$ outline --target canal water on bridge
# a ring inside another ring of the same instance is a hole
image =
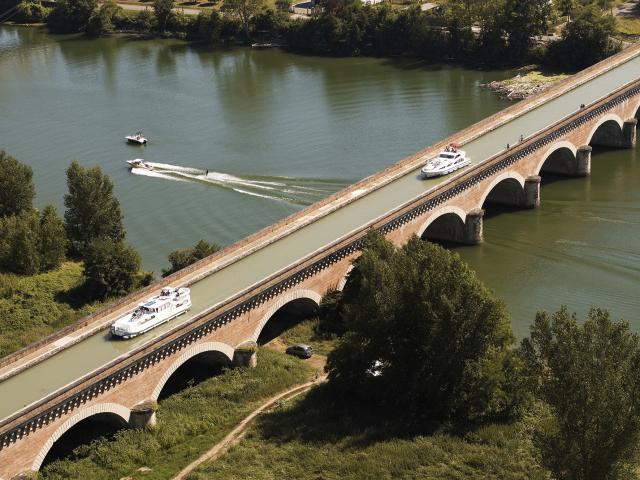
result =
[[[64,169],[73,158],[87,165],[99,164],[112,178],[123,208],[129,241],[141,252],[145,267],[160,271],[170,250],[189,245],[202,238],[226,245],[507,106],[492,94],[479,88],[479,83],[506,77],[510,72],[484,72],[378,59],[342,59],[296,56],[273,50],[203,50],[174,41],[145,41],[116,38],[94,40],[65,36],[50,36],[35,29],[0,27],[0,146],[34,168],[39,206],[52,201],[60,208],[65,190]],[[594,154],[592,178],[556,181],[543,185],[540,210],[491,214],[485,224],[485,245],[456,249],[508,304],[517,335],[525,335],[537,308],[557,309],[562,302],[583,314],[592,303],[610,308],[615,316],[638,322],[640,266],[638,230],[640,199],[636,189],[640,174],[633,151]],[[142,128],[151,140],[146,148],[128,147],[122,136]],[[123,160],[138,157],[156,164],[156,172],[129,172]]]

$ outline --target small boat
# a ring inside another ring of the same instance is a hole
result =
[[[112,325],[110,331],[113,336],[129,339],[144,333],[188,311],[191,307],[190,290],[187,288],[175,288],[168,286],[162,289],[159,295],[150,298],[145,302],[138,305],[136,309],[115,321]]]
[[[137,158],[139,159],[126,160],[126,161],[131,167],[132,168],[141,168],[149,170],[153,170],[153,167],[142,159]]]
[[[147,139],[143,136],[142,131],[139,131],[135,133],[136,134],[126,136],[125,138],[129,144],[130,143],[141,145],[145,145],[147,143]]]
[[[466,155],[464,151],[460,150],[458,144],[452,143],[440,152],[438,156],[429,160],[421,170],[425,177],[429,178],[448,174],[454,171],[469,165],[471,161]]]

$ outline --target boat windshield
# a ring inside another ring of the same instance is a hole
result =
[[[455,157],[455,155],[450,153],[442,153],[441,152],[440,157],[448,159],[451,159]]]

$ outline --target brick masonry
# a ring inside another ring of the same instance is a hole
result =
[[[362,246],[362,238],[368,228],[377,228],[396,244],[402,245],[413,235],[428,232],[429,225],[443,215],[454,214],[464,223],[474,222],[473,235],[476,240],[481,239],[482,216],[481,209],[488,195],[499,185],[507,181],[524,189],[527,182],[537,188],[535,177],[544,174],[544,163],[553,154],[563,149],[569,153],[567,162],[574,161],[579,149],[589,144],[598,130],[598,139],[617,146],[632,147],[631,133],[635,133],[635,118],[640,108],[640,80],[576,114],[559,125],[554,125],[534,138],[456,176],[450,181],[355,233],[351,238],[343,240],[290,267],[287,271],[268,279],[260,286],[179,328],[162,336],[151,345],[146,345],[69,386],[15,416],[3,421],[0,427],[0,476],[7,480],[22,472],[38,469],[48,450],[61,435],[78,422],[95,414],[108,413],[128,422],[133,407],[147,400],[155,400],[168,378],[183,362],[204,351],[216,351],[231,361],[235,347],[249,341],[255,341],[269,318],[282,306],[298,298],[307,298],[317,302],[328,291],[342,287],[351,263],[357,256]],[[516,193],[513,198],[525,198]]]

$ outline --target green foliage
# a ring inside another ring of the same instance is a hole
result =
[[[209,11],[201,11],[197,18],[196,23],[197,38],[205,43],[214,44],[219,41],[222,29],[222,19],[219,13],[214,10]]]
[[[95,239],[87,246],[84,259],[87,288],[96,298],[103,299],[108,297],[121,296],[130,292],[136,284],[137,275],[140,268],[140,258],[136,251],[130,246],[126,245],[121,241],[115,241],[111,239]]]
[[[288,12],[293,4],[292,0],[275,0],[275,5],[277,9],[283,11]]]
[[[16,14],[13,18],[14,21],[20,23],[39,23],[44,21],[49,14],[50,10],[37,1],[22,0],[19,4]]]
[[[402,249],[397,249],[379,234],[371,232],[367,238],[367,247],[356,261],[344,289],[342,302],[347,331],[328,358],[327,368],[331,385],[345,396],[360,398],[403,411],[412,423],[448,420],[464,423],[512,413],[522,395],[512,377],[520,368],[515,352],[509,348],[514,341],[505,307],[476,277],[458,255],[414,237]]]
[[[168,255],[168,259],[171,264],[171,267],[162,271],[162,276],[165,277],[182,269],[196,262],[201,259],[205,258],[220,250],[220,246],[214,243],[209,243],[203,240],[199,240],[193,247],[190,247],[173,251]]]
[[[118,6],[114,0],[108,0],[101,4],[99,9],[95,10],[88,22],[86,29],[86,34],[93,36],[98,36],[108,34],[114,32],[114,25],[122,21],[124,14],[122,7]]]
[[[64,216],[68,237],[71,243],[71,252],[77,255],[83,254],[89,243],[96,239],[108,239],[114,241],[119,241],[125,238],[125,232],[122,222],[122,216],[119,202],[113,193],[113,185],[109,177],[103,174],[100,167],[84,168],[74,161],[67,170],[67,180],[68,192],[64,198],[66,210]]]
[[[144,9],[137,14],[133,21],[133,25],[135,29],[143,33],[150,33],[152,29],[156,27],[156,20],[155,16],[152,11]]]
[[[615,30],[615,18],[609,15],[604,15],[595,5],[577,8],[574,12],[574,20],[568,23],[563,33],[562,39],[549,45],[547,53],[547,63],[564,68],[583,69],[611,55],[620,49],[620,45],[610,39]]]
[[[222,11],[234,18],[238,19],[242,26],[245,36],[246,42],[250,41],[250,25],[251,19],[261,11],[265,5],[265,0],[224,0],[222,7]]]
[[[5,356],[65,326],[90,313],[97,308],[97,304],[72,305],[68,300],[68,292],[72,291],[84,283],[81,263],[65,262],[57,269],[47,273],[26,277],[8,273],[0,273],[0,340],[0,357]]]
[[[339,480],[373,479],[476,480],[498,479],[503,480],[545,480],[549,477],[538,467],[528,450],[522,448],[518,425],[490,424],[468,433],[462,437],[443,431],[437,431],[431,434],[415,436],[402,425],[368,410],[366,402],[345,413],[335,402],[332,393],[323,387],[317,387],[300,400],[295,400],[259,417],[240,443],[215,460],[206,462],[189,475],[188,480],[261,480],[277,478]]]
[[[337,340],[335,335],[330,333],[325,332],[320,329],[321,323],[317,317],[300,321],[293,326],[282,333],[281,338],[285,346],[289,346],[302,343],[312,346],[315,354],[322,355],[328,355],[335,345]]]
[[[71,459],[55,462],[45,467],[40,473],[43,480],[120,478],[133,475],[142,464],[152,469],[143,478],[158,479],[172,478],[182,468],[223,438],[240,421],[266,399],[294,385],[305,381],[311,376],[311,369],[303,362],[289,356],[266,349],[260,349],[258,365],[255,369],[227,369],[220,375],[188,388],[160,402],[158,413],[158,425],[152,429],[133,430],[127,429],[120,431],[112,441],[101,439],[77,449]]]
[[[155,16],[157,20],[157,24],[158,28],[161,32],[167,30],[167,25],[173,14],[173,9],[175,5],[174,0],[154,0],[153,8]]]
[[[52,31],[58,33],[70,33],[84,31],[92,15],[97,8],[98,4],[97,0],[58,0],[55,6],[47,18],[47,24]]]
[[[49,270],[58,268],[64,259],[68,243],[64,222],[53,205],[47,205],[41,212],[39,228],[39,243],[40,266],[42,270]]]
[[[544,462],[559,480],[573,480],[624,479],[637,478],[640,431],[640,378],[638,374],[640,367],[640,337],[629,329],[628,322],[613,322],[607,311],[592,308],[584,325],[578,325],[577,318],[564,307],[550,318],[546,313],[538,313],[529,338],[523,341],[522,350],[535,382],[537,396],[551,407],[550,413],[542,419],[534,437]]]
[[[343,335],[346,331],[347,326],[345,322],[342,299],[342,292],[338,291],[333,291],[326,294],[321,301],[318,310],[319,323],[318,328],[319,332],[328,335]]]
[[[546,32],[547,24],[551,14],[551,7],[548,0],[506,0],[504,8],[504,29],[508,36],[509,49],[513,57],[517,59],[526,58],[531,47],[532,43],[532,37]]]
[[[32,180],[33,173],[31,167],[21,163],[9,155],[4,151],[0,149],[0,217],[18,214],[22,212],[31,211],[33,199],[35,195],[35,189]]]
[[[17,217],[11,217],[16,219],[13,230],[8,236],[10,243],[9,254],[5,261],[8,270],[18,273],[32,275],[40,271],[38,220],[37,216],[34,211],[33,213],[24,213]]]

